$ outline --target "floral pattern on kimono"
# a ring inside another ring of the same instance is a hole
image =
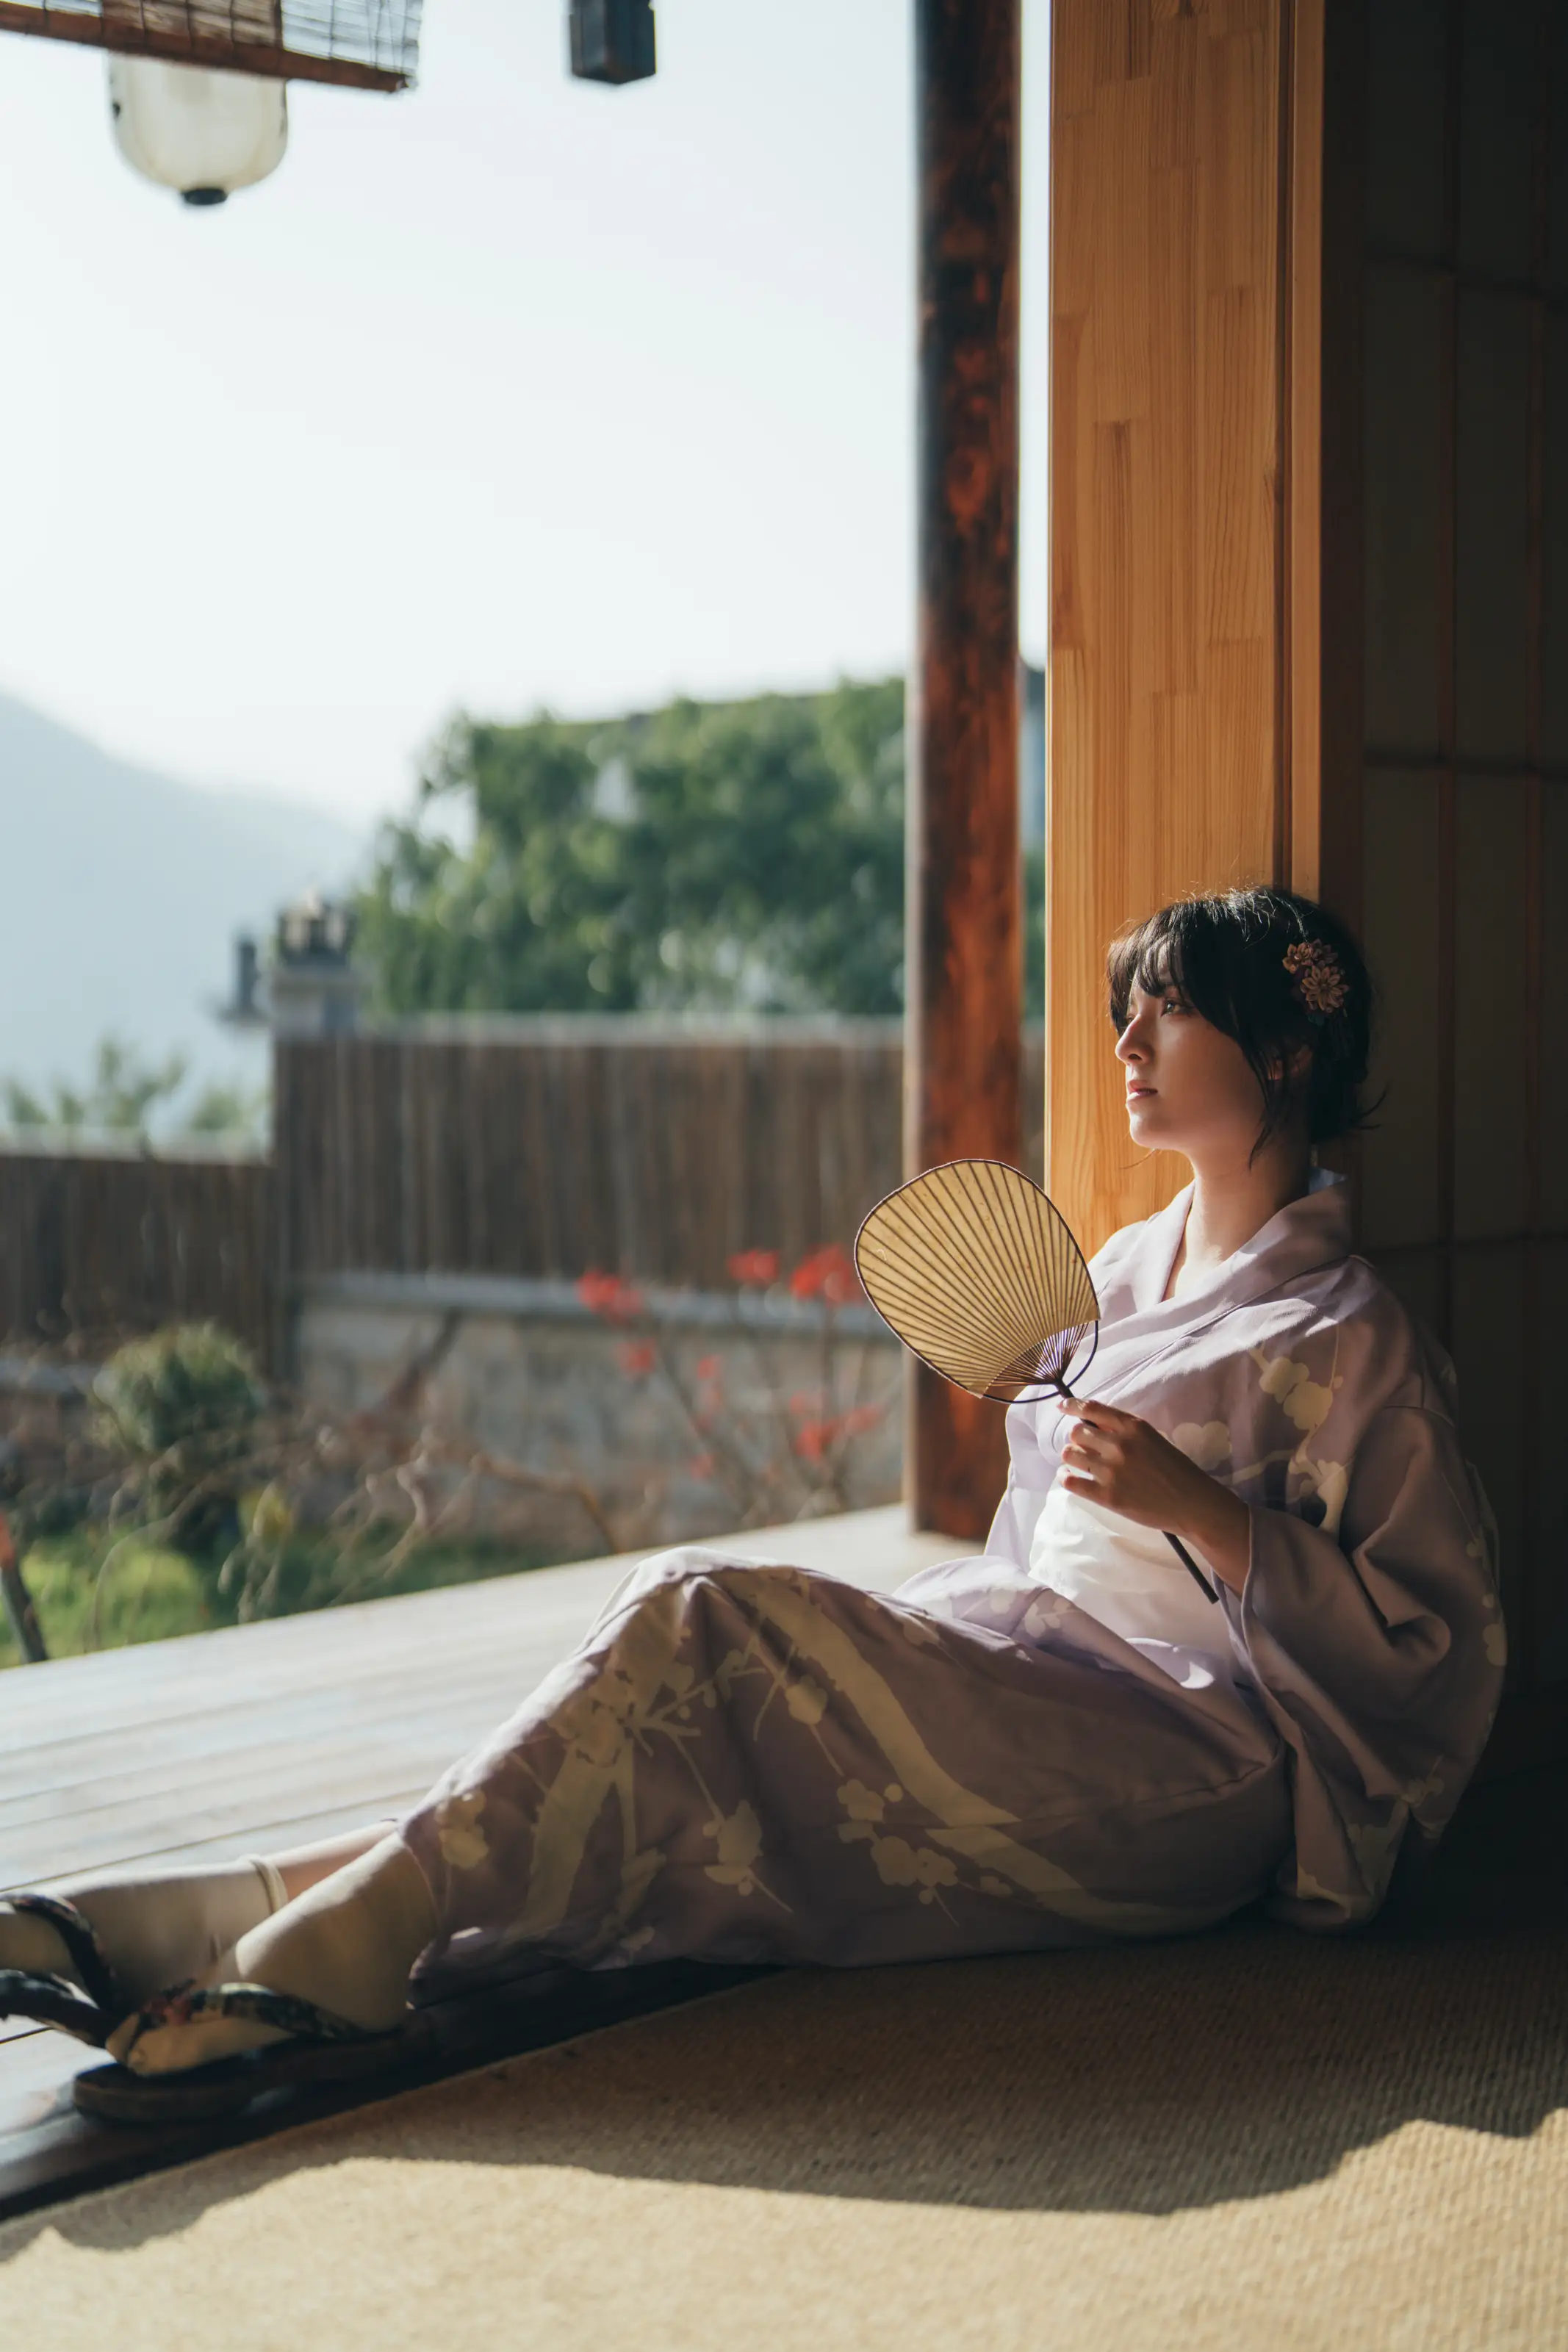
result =
[[[1343,1190],[1325,1178],[1186,1298],[1163,1299],[1188,1198],[1112,1239],[1091,1265],[1103,1311],[1100,1349],[1085,1390],[1144,1415],[1248,1503],[1253,1537],[1244,1591],[1223,1590],[1209,1652],[1119,1636],[1028,1575],[1030,1538],[1060,1458],[1054,1406],[1015,1407],[1007,1418],[1012,1472],[984,1555],[923,1571],[889,1596],[797,1569],[679,1547],[633,1571],[575,1651],[402,1825],[430,1886],[441,1933],[425,1965],[444,1973],[554,1957],[601,1968],[671,1957],[856,1964],[1194,1931],[1261,1898],[1305,1927],[1345,1927],[1375,1911],[1409,1833],[1427,1844],[1446,1822],[1486,1739],[1501,1675],[1501,1627],[1483,1508],[1457,1445],[1447,1364],[1349,1244]]]
[[[1163,1298],[1190,1200],[1190,1187],[1155,1218],[1115,1235],[1090,1265],[1105,1319],[1089,1385],[1094,1394],[1145,1417],[1240,1495],[1251,1511],[1250,1560],[1242,1594],[1219,1586],[1236,1664],[1256,1688],[1289,1755],[1295,1838],[1276,1890],[1275,1909],[1305,1926],[1341,1927],[1370,1917],[1383,1900],[1408,1828],[1418,1853],[1436,1841],[1474,1768],[1496,1713],[1507,1649],[1497,1582],[1495,1522],[1457,1434],[1452,1366],[1367,1263],[1350,1252],[1347,1188],[1326,1172],[1206,1282],[1179,1302]],[[1009,1419],[1014,1469],[991,1543],[1017,1558],[1056,1469],[1057,1414],[1050,1406],[1015,1409]]]

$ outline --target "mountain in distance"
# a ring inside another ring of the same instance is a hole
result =
[[[231,992],[236,933],[268,933],[279,908],[312,886],[329,894],[347,885],[365,861],[369,835],[328,815],[258,795],[195,789],[116,759],[79,735],[15,699],[0,694],[0,1074],[36,1087],[58,1076],[77,1084],[87,1077],[100,1039],[111,1033],[148,1059],[184,1051],[196,1076],[258,1081],[265,1070],[261,1041],[220,1027],[211,1008]]]

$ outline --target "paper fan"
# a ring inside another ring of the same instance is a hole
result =
[[[861,1282],[873,1306],[910,1351],[946,1380],[973,1394],[1011,1403],[1035,1393],[1072,1396],[1068,1377],[1087,1370],[1098,1339],[1100,1307],[1086,1263],[1068,1223],[1043,1191],[1015,1167],[991,1160],[965,1159],[939,1165],[899,1187],[869,1211],[858,1234],[854,1255]],[[1211,1601],[1218,1598],[1180,1539],[1167,1531],[1167,1540]]]
[[[972,1393],[1012,1403],[1032,1388],[1063,1391],[1077,1355],[1098,1333],[1099,1304],[1081,1253],[1068,1225],[1043,1191],[1011,1165],[985,1160],[960,1160],[932,1169],[894,1191],[867,1214],[854,1245],[857,1267],[869,1299],[908,1348],[946,1379]]]

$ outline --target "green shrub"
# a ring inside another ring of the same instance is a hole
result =
[[[252,1358],[239,1341],[212,1324],[172,1326],[121,1348],[106,1363],[93,1386],[105,1442],[132,1466],[145,1504],[161,1518],[173,1519],[166,1538],[188,1557],[202,1558],[231,1546],[238,1532],[237,1508],[241,1490],[251,1482],[243,1469],[268,1400]]]
[[[102,1368],[93,1389],[118,1446],[130,1456],[151,1461],[182,1446],[237,1450],[263,1410],[266,1397],[252,1359],[238,1339],[210,1324],[172,1326],[121,1348]]]

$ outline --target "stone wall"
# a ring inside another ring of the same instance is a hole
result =
[[[901,1491],[901,1350],[867,1307],[823,1311],[794,1301],[686,1291],[647,1292],[647,1317],[620,1326],[587,1311],[571,1283],[491,1276],[341,1274],[302,1283],[291,1307],[292,1373],[302,1392],[340,1413],[376,1405],[426,1361],[421,1409],[442,1435],[458,1435],[485,1454],[555,1481],[582,1480],[612,1522],[618,1548],[696,1538],[739,1527],[892,1502]],[[605,1549],[602,1534],[580,1499],[480,1475],[470,1491],[479,1526],[565,1556]]]

